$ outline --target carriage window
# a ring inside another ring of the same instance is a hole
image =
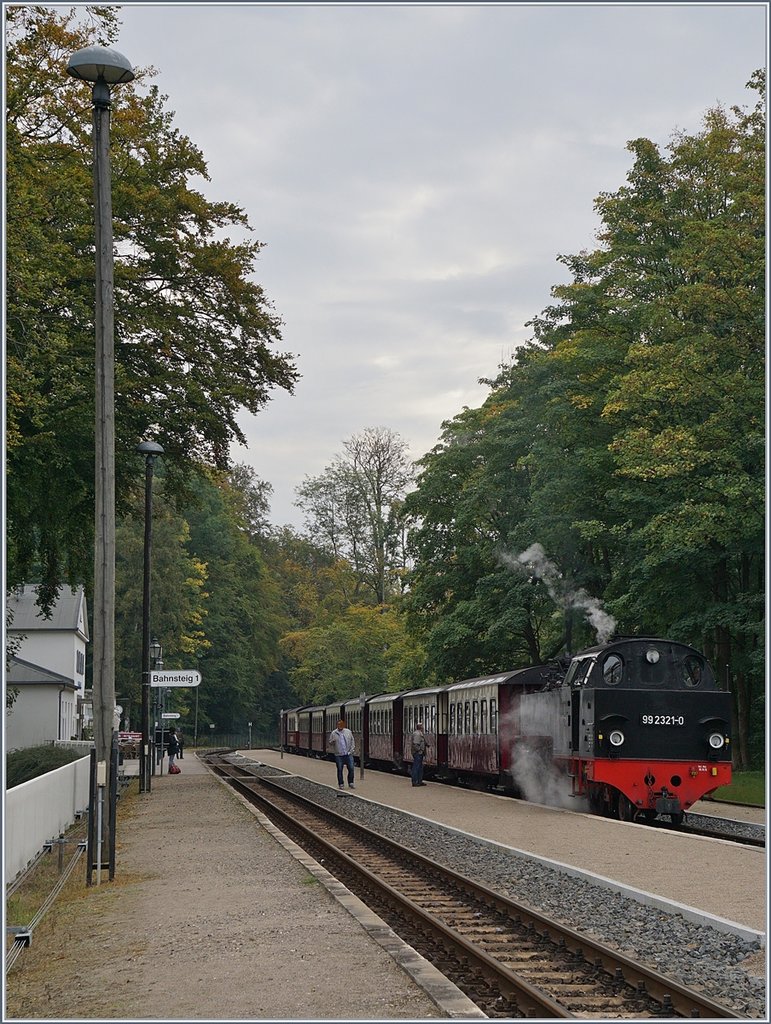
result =
[[[475,735],[479,733],[479,701],[474,699],[473,704],[472,729]]]
[[[451,703],[449,710],[449,731],[450,735],[455,735],[455,704]]]
[[[435,734],[437,730],[436,725],[436,706],[432,705],[430,708],[430,731]]]
[[[498,728],[497,707],[497,703],[495,699],[491,699],[490,704],[490,733],[496,736]]]
[[[623,659],[616,653],[608,655],[603,664],[603,678],[605,683],[612,686],[616,685],[621,681],[623,674]]]
[[[701,684],[703,672],[701,660],[697,657],[693,655],[689,655],[684,662],[684,682],[687,687],[696,687]]]
[[[464,705],[464,732],[468,735],[471,731],[471,715],[470,702],[466,701]]]
[[[481,699],[481,725],[480,730],[482,734],[487,734],[489,730],[488,731],[487,699]]]

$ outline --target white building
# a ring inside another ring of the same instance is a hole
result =
[[[78,698],[83,698],[85,687],[86,648],[89,639],[86,598],[83,586],[73,589],[64,586],[47,619],[36,603],[36,588],[31,584],[9,593],[7,604],[14,617],[7,629],[8,638],[21,637],[23,641],[16,651],[6,675],[6,687],[17,687],[19,692],[12,709],[5,717],[5,750],[10,751],[57,740],[78,739]]]

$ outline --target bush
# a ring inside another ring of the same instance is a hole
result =
[[[83,752],[51,745],[42,745],[19,750],[8,754],[6,758],[6,788],[9,789],[83,757]]]

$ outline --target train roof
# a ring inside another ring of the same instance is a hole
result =
[[[487,675],[450,684],[446,689],[452,691],[484,685],[497,684],[520,681],[524,683],[532,681],[533,674],[546,679],[549,672],[549,666],[539,665]]]
[[[438,694],[444,692],[449,688],[446,684],[442,686],[422,688],[417,688],[403,692],[399,695],[405,698],[421,695],[425,695],[425,696]]]
[[[598,655],[618,647],[624,647],[632,644],[649,645],[660,645],[673,646],[689,650],[704,657],[698,650],[688,643],[661,637],[641,636],[617,636],[612,638],[606,643],[586,648],[571,655],[571,659]]]
[[[387,692],[378,694],[367,698],[367,704],[380,703],[384,703],[393,701],[404,696],[405,691],[401,691],[397,692]]]

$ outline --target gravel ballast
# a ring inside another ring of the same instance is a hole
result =
[[[358,798],[347,792],[343,798],[328,787],[265,765],[252,769],[259,774],[280,778],[282,785],[455,870],[480,880],[498,892],[526,902],[543,913],[610,944],[629,956],[663,971],[686,986],[698,989],[750,1018],[765,1019],[765,981],[741,968],[742,961],[761,950],[760,944],[709,925],[695,923],[678,912],[670,913],[508,849],[466,835],[381,804]]]

